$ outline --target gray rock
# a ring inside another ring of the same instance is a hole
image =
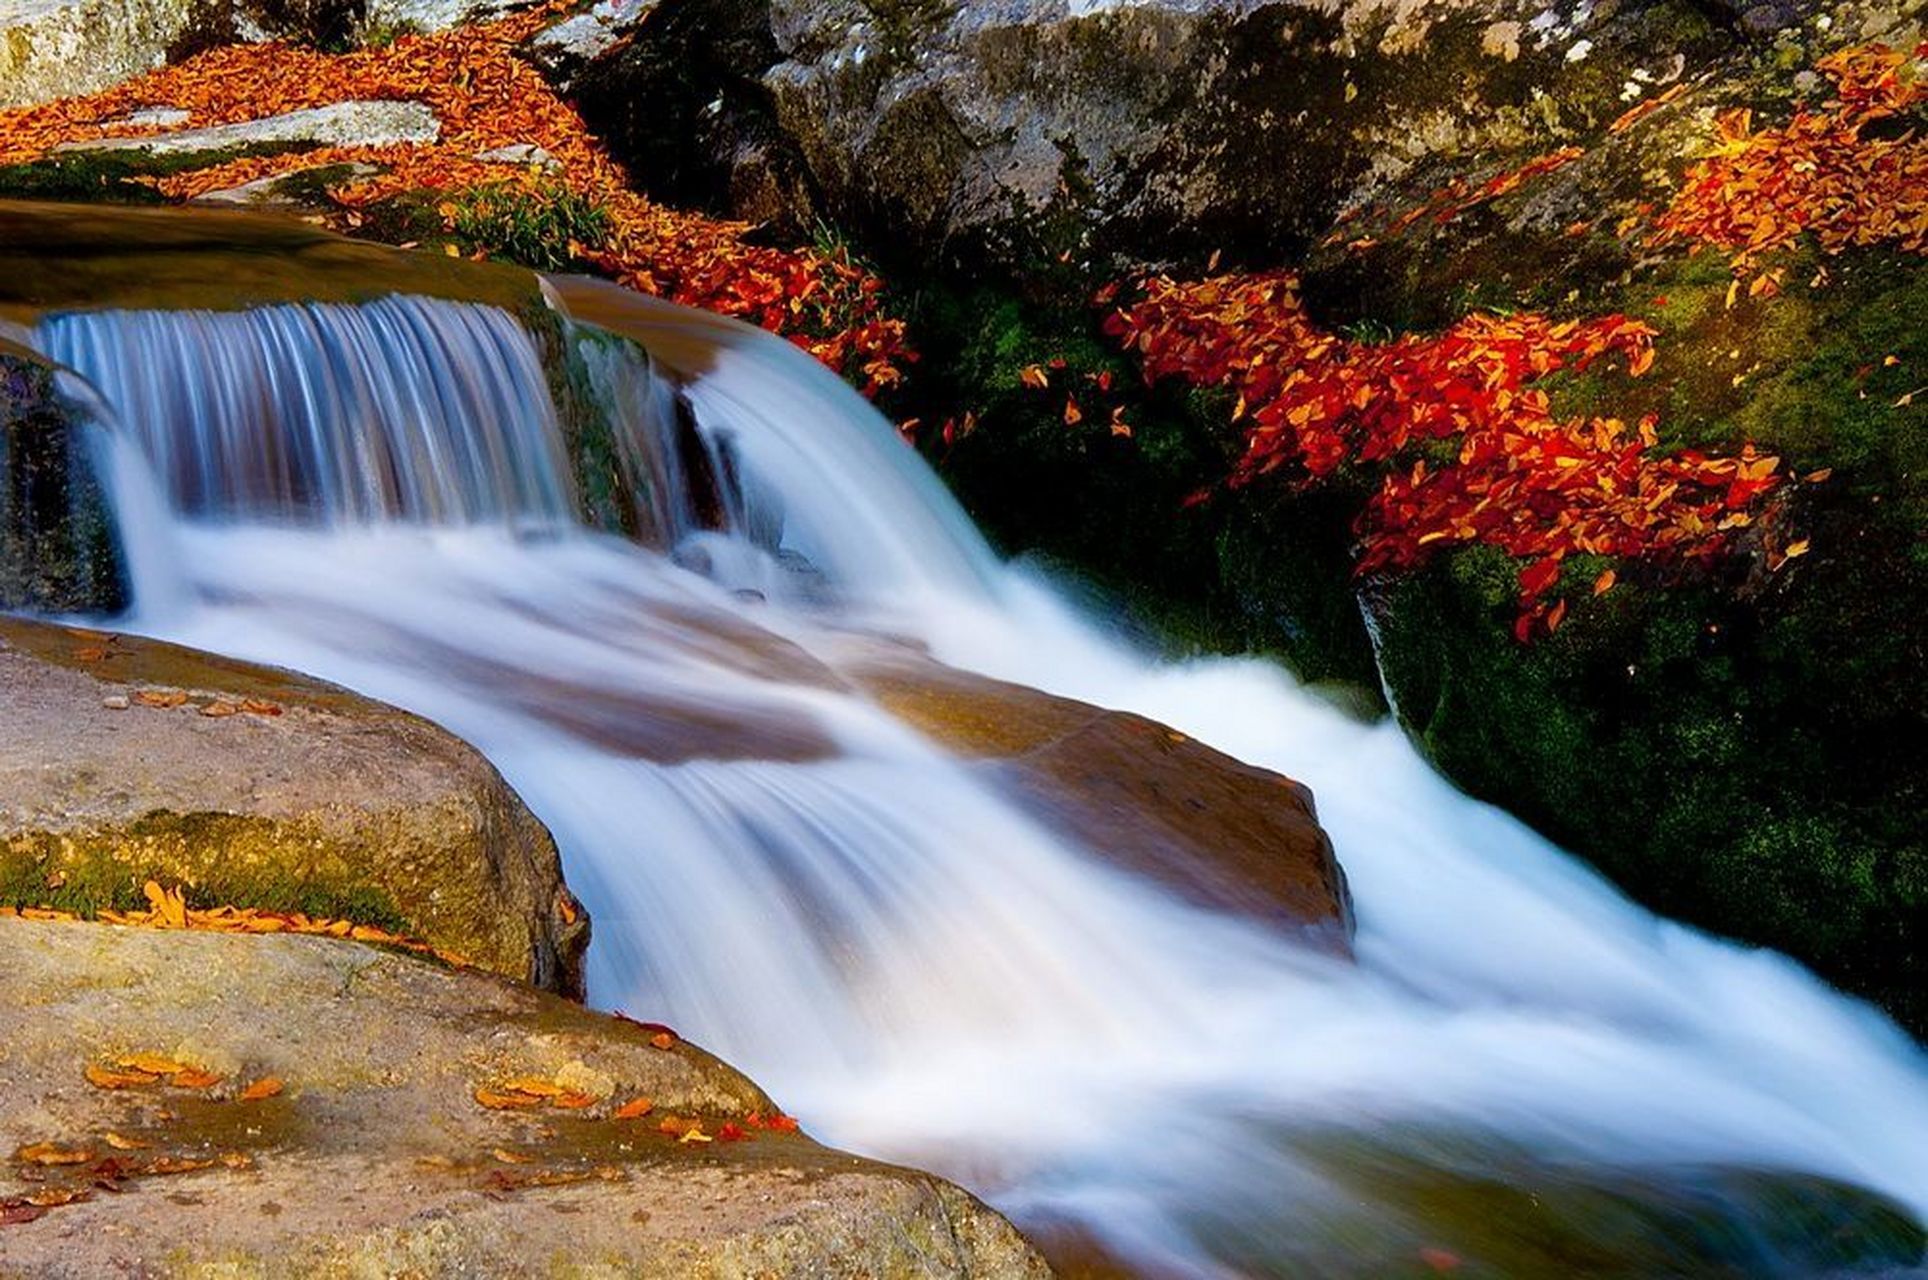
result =
[[[320,168],[336,169],[345,177],[365,177],[381,172],[378,166],[357,163],[337,166],[311,166],[271,175],[232,187],[204,193],[194,199],[193,204],[253,208],[300,208],[305,201],[290,189],[304,176]]]
[[[526,165],[546,172],[560,169],[561,165],[547,150],[535,144],[522,143],[502,146],[478,152],[474,158],[487,163]]]
[[[292,38],[329,43],[350,34],[360,0],[7,0],[0,4],[0,107],[15,106],[99,91],[162,65],[180,51],[222,40]]]
[[[999,3],[909,4],[896,0],[665,0],[650,17],[649,36],[606,53],[579,78],[581,104],[593,128],[667,196],[727,204],[739,217],[777,219],[799,229],[827,216],[871,243],[978,248],[1014,264],[1127,248],[1166,254],[1241,244],[1292,245],[1321,233],[1335,214],[1425,165],[1477,156],[1539,151],[1582,136],[1625,110],[1617,96],[1631,71],[1682,51],[1697,64],[1711,55],[1681,35],[1708,25],[1665,4],[1544,10],[1539,0],[1457,0],[1429,5],[1358,0],[1317,6],[1278,0],[1005,0]]]
[[[188,30],[191,18],[191,0],[10,0],[0,11],[0,107],[14,106],[100,90],[163,64],[168,48]]]
[[[333,686],[132,636],[88,635],[21,618],[0,618],[7,650],[0,654],[0,881],[28,903],[138,906],[145,880],[186,887],[203,901],[348,917],[413,935],[487,969],[565,993],[579,993],[587,922],[563,884],[555,843],[487,761],[466,744],[423,720]],[[129,699],[126,710],[110,709],[109,699]]]
[[[364,31],[435,33],[469,22],[485,21],[520,7],[520,0],[367,0],[361,25]]]
[[[560,85],[565,85],[593,60],[608,53],[640,24],[656,6],[658,0],[603,0],[587,12],[573,15],[539,33],[527,45],[525,53]]]
[[[0,1206],[71,1187],[87,1196],[0,1230],[0,1274],[49,1277],[603,1275],[1047,1277],[1045,1266],[1006,1222],[965,1192],[928,1174],[876,1164],[748,1123],[777,1109],[765,1093],[728,1066],[680,1039],[656,1048],[650,1030],[482,975],[448,971],[342,940],[207,934],[0,918],[0,1080],[0,1146],[9,1154],[44,1142],[88,1158],[74,1165],[0,1164]],[[92,1087],[81,1069],[138,1051],[158,1054],[224,1077],[208,1090]],[[525,1076],[558,1082],[590,1100],[579,1110],[489,1111],[476,1103],[475,1090]],[[672,1114],[714,1135],[735,1122],[747,1140],[681,1143],[657,1127]],[[236,1096],[248,1081],[280,1079],[279,1095],[249,1102]],[[612,1112],[640,1094],[655,1102],[649,1117],[617,1120]],[[95,1188],[103,1166],[119,1193]],[[165,1174],[194,1159],[209,1167]]]
[[[333,146],[373,146],[433,142],[440,134],[440,122],[424,104],[398,99],[342,102],[239,123],[145,136],[95,139],[65,143],[55,149],[64,152],[139,151],[157,155],[229,149],[264,143],[302,143]]]
[[[132,113],[119,123],[130,127],[168,129],[185,125],[191,118],[192,113],[184,109],[164,106],[154,106],[140,109]]]

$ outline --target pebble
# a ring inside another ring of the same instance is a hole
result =
[[[102,706],[107,709],[118,710],[127,710],[131,704],[127,695],[107,695],[102,700]]]

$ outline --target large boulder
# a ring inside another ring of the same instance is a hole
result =
[[[1466,157],[1572,134],[1624,110],[1626,86],[1661,85],[1695,69],[1725,43],[1705,10],[1681,0],[1557,9],[1527,0],[1456,0],[1449,4],[1389,5],[1366,0],[1323,6],[1267,0],[1090,5],[1059,0],[914,5],[882,0],[663,0],[638,35],[571,80],[588,121],[657,188],[729,204],[739,214],[803,227],[826,215],[885,252],[895,244],[914,262],[934,244],[1019,265],[1090,252],[1157,258],[1189,250],[1303,243],[1341,208],[1432,158]]]
[[[452,735],[414,716],[321,682],[140,638],[0,617],[0,905],[55,908],[85,913],[143,908],[146,881],[184,890],[188,906],[249,908],[345,920],[416,938],[471,964],[566,994],[580,995],[589,923],[563,883],[554,841],[484,758]]]
[[[328,44],[350,38],[363,23],[363,0],[31,0],[0,10],[0,109],[100,91],[212,44],[237,39],[293,38]]]
[[[239,937],[0,918],[0,1078],[0,1275],[149,1275],[735,1275],[1045,1277],[1045,1266],[1006,1222],[962,1190],[931,1176],[826,1150],[786,1125],[770,1098],[736,1071],[664,1030],[598,1014],[536,991],[346,942],[294,937]],[[146,1082],[118,1061],[145,1054],[147,1067],[185,1066],[201,1074]],[[570,1094],[548,1103],[517,1085]]]

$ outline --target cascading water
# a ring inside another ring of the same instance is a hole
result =
[[[124,424],[119,484],[142,626],[191,644],[315,672],[434,717],[483,748],[551,828],[596,923],[591,999],[670,1021],[750,1072],[831,1142],[955,1175],[1029,1224],[1070,1229],[1138,1269],[1193,1274],[1383,1275],[1467,1265],[1469,1273],[1678,1274],[1815,1271],[1828,1261],[1824,1178],[1861,1185],[1928,1212],[1928,1061],[1895,1027],[1772,954],[1744,951],[1650,917],[1515,822],[1450,790],[1390,726],[1355,724],[1255,660],[1162,665],[1111,643],[1023,572],[999,565],[936,481],[861,400],[793,347],[738,325],[581,282],[558,282],[576,314],[634,336],[686,384],[693,428],[649,366],[582,337],[607,404],[627,407],[631,466],[652,478],[661,553],[575,526],[566,451],[530,340],[499,312],[400,298],[369,308],[287,307],[233,315],[88,313],[44,320],[35,342],[96,385]],[[909,641],[954,664],[1152,717],[1312,785],[1356,895],[1357,964],[1303,951],[1260,925],[1187,906],[1054,835],[837,677],[849,647]],[[673,493],[693,455],[676,432],[694,430],[728,508],[708,521]]]

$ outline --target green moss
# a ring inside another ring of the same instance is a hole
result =
[[[541,271],[580,269],[582,251],[602,245],[612,228],[608,210],[557,180],[530,188],[508,183],[463,191],[451,199],[452,223],[458,241],[473,250]]]
[[[137,151],[104,151],[61,153],[28,163],[0,166],[0,198],[39,200],[79,200],[158,205],[163,199],[147,180],[189,172],[236,159],[294,153],[309,149],[305,143],[259,143],[219,150],[160,155]]]
[[[329,871],[297,871],[283,858],[262,852],[287,842],[282,823],[223,813],[154,813],[109,831],[41,832],[12,838],[0,850],[0,906],[47,907],[92,917],[104,910],[147,910],[143,887],[150,878],[172,888],[179,884],[190,907],[209,908],[223,905],[346,920],[406,935],[416,928],[383,889]]]

